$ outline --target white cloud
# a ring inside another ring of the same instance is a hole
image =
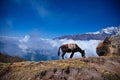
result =
[[[23,42],[27,42],[29,40],[30,36],[28,35],[27,35],[22,39],[18,41]]]
[[[69,43],[74,43],[78,44],[78,46],[86,51],[86,55],[87,57],[92,56],[97,56],[96,51],[96,47],[100,41],[101,40],[92,40],[86,41],[76,40],[78,41],[63,39],[59,40],[45,39],[38,37],[34,38],[30,38],[30,40],[28,42],[24,43],[25,42],[18,44],[23,46],[19,48],[21,48],[21,49],[25,50],[26,47],[26,49],[39,50],[46,50],[47,52],[47,50],[50,52],[39,53],[42,54],[50,54],[48,55],[52,54],[56,54],[57,56],[58,47],[64,44]],[[82,57],[81,56],[81,54],[79,53],[75,53],[74,58]],[[68,58],[70,54],[66,54],[66,58]]]
[[[76,40],[78,41],[63,39],[59,40],[45,39],[38,36],[37,38],[37,36],[33,38],[34,37],[30,35],[26,35],[25,37],[14,40],[12,39],[14,41],[11,41],[9,39],[5,41],[6,43],[7,42],[4,47],[2,46],[1,45],[2,49],[1,47],[0,51],[3,51],[7,53],[15,53],[13,54],[20,56],[18,55],[22,56],[23,54],[23,56],[28,54],[29,53],[33,54],[31,57],[31,61],[32,60],[36,58],[33,58],[35,53],[36,54],[47,55],[45,56],[49,59],[47,60],[51,60],[53,56],[57,58],[58,58],[57,54],[58,50],[59,47],[64,44],[69,43],[73,43],[73,42],[77,44],[78,44],[79,47],[85,50],[86,54],[87,57],[92,56],[97,56],[96,52],[96,48],[97,44],[101,41],[97,40],[92,40],[86,41]],[[81,54],[77,52],[77,53],[74,54],[74,58],[80,58],[81,56]],[[65,58],[69,58],[70,54],[71,53],[66,53]],[[4,40],[3,38],[2,42],[4,42]],[[9,41],[11,42],[10,43],[9,45]]]
[[[42,6],[38,5],[37,4],[36,9],[37,11],[41,18],[42,16],[43,18],[49,15],[49,13],[47,9]]]
[[[45,1],[41,1],[33,0],[29,3],[32,5],[32,9],[42,18],[45,18],[49,16],[50,14],[50,12],[48,8],[47,9],[48,5],[46,4],[49,4]]]

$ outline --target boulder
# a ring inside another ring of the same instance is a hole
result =
[[[96,52],[98,55],[99,56],[106,56],[115,55],[119,55],[120,57],[120,33],[119,35],[120,31],[118,28],[118,32],[116,33],[117,34],[110,37],[107,37],[103,40],[105,41],[100,42],[96,48]]]

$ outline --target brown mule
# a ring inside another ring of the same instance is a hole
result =
[[[64,56],[66,52],[72,52],[72,55],[71,53],[70,58],[72,58],[75,52],[80,52],[82,57],[85,58],[85,50],[82,50],[78,45],[74,43],[69,43],[71,44],[65,44],[59,47],[58,54],[59,57],[60,55],[60,48],[62,52],[62,59],[64,59]]]

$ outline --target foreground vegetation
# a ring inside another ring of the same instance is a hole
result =
[[[24,61],[24,62],[6,63],[0,63],[0,79],[5,80],[119,80],[120,78],[120,60],[120,56],[112,56],[110,57],[93,57],[77,59],[58,60],[54,61],[50,61],[32,62]]]

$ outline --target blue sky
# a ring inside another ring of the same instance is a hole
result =
[[[120,0],[0,0],[0,36],[23,36],[30,33],[36,33],[44,37],[53,38],[58,36],[75,34],[79,34],[89,32],[93,32],[102,28],[113,26],[119,26],[120,24]]]

